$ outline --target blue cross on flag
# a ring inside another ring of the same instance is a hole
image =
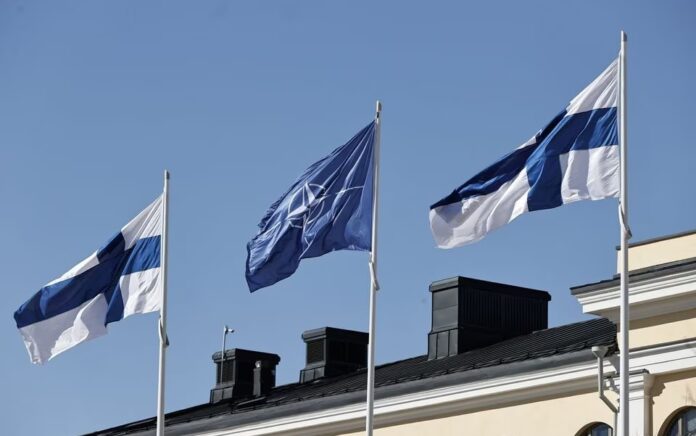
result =
[[[160,252],[163,216],[163,199],[161,195],[125,226],[101,248],[61,276],[44,286],[15,312],[14,317],[33,363],[43,363],[80,343],[106,334],[108,324],[137,313],[146,313],[160,310],[162,299],[162,287],[160,277]]]
[[[272,204],[259,224],[259,233],[247,244],[248,254],[246,268],[246,277],[250,292],[269,286],[293,274],[298,267],[301,259],[316,257],[335,250],[352,250],[367,251],[371,249],[373,178],[373,150],[376,124],[372,122],[355,135],[349,142],[334,150],[331,154],[310,166],[276,202]]]
[[[446,197],[431,206],[430,223],[435,241],[440,248],[452,248],[478,241],[490,232],[510,222],[523,213],[552,208],[580,200],[596,200],[619,196],[619,152],[617,126],[617,59],[604,72],[571,101],[569,105],[546,126],[527,142],[473,177]]]

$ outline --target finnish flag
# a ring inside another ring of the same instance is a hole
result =
[[[538,210],[549,209],[580,200],[596,200],[619,196],[619,153],[617,123],[617,84],[618,60],[615,60],[558,115],[544,128],[524,144],[473,177],[446,197],[431,206],[430,223],[435,241],[440,248],[452,248],[478,241],[490,232],[510,222],[523,213]]]
[[[163,217],[163,199],[161,195],[124,227],[105,245],[64,274],[46,285],[20,307],[13,315],[33,363],[43,363],[80,343],[107,334],[107,324],[137,313],[146,313],[160,310],[162,299],[162,288],[160,276],[160,253]]]

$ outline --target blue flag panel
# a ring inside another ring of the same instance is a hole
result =
[[[248,254],[246,268],[246,278],[251,292],[269,286],[293,274],[298,267],[301,259],[315,257],[337,250],[352,250],[367,251],[371,250],[373,157],[375,126],[374,121],[357,133],[348,143],[334,150],[331,154],[310,166],[268,210],[259,225],[259,233],[247,244]]]

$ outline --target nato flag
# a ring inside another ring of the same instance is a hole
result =
[[[260,231],[247,245],[248,254],[246,266],[246,279],[251,292],[269,286],[293,274],[298,267],[301,259],[317,257],[329,252],[343,249],[365,251],[371,250],[373,179],[373,149],[376,123],[372,122],[353,137],[350,141],[334,150],[331,154],[310,166],[268,210],[259,225]]]

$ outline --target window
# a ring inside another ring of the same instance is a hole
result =
[[[613,431],[611,427],[606,424],[602,423],[595,423],[588,426],[577,434],[577,436],[613,436]]]
[[[673,417],[664,435],[667,436],[696,436],[696,407],[690,407],[680,411],[677,415]]]

